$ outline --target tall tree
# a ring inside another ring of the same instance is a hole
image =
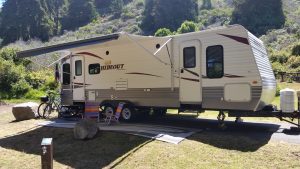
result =
[[[70,0],[70,4],[67,16],[64,18],[63,29],[65,29],[69,30],[69,29],[73,30],[78,27],[85,25],[92,21],[92,20],[97,18],[98,14],[95,7],[94,0]]]
[[[181,24],[183,21],[188,20],[195,21],[198,15],[198,5],[197,0],[146,0],[146,3],[144,13],[144,18],[141,24],[141,27],[143,31],[147,34],[153,34],[157,29],[162,28],[167,28],[171,30],[171,31],[175,31]]]
[[[55,24],[54,35],[57,35],[61,33],[61,20],[66,14],[66,13],[68,6],[68,0],[46,0],[47,10],[48,8],[49,13]]]
[[[3,40],[2,44],[7,44],[15,41],[19,39],[28,40],[31,38],[39,38],[44,41],[48,40],[53,34],[54,23],[51,19],[47,13],[47,9],[45,9],[42,1],[38,0],[25,1],[23,0],[8,0],[4,2],[2,10],[2,16],[0,28],[0,35]]]
[[[202,9],[212,9],[212,5],[211,0],[203,0],[203,2],[201,8]]]
[[[285,22],[285,18],[282,7],[282,1],[280,0],[235,0],[234,4],[235,8],[233,12],[231,24],[240,24],[244,26],[249,30],[258,36],[266,33],[268,30],[281,28],[284,24]]]

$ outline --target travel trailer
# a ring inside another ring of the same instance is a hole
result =
[[[120,102],[125,102],[126,104],[121,113],[121,117],[126,120],[130,120],[136,117],[138,108],[164,114],[168,108],[183,110],[195,110],[199,111],[206,110],[256,112],[261,111],[274,100],[276,89],[276,82],[264,43],[240,25],[231,26],[165,37],[142,36],[119,33],[83,40],[45,47],[18,52],[20,58],[36,56],[47,53],[63,51],[69,53],[59,58],[59,68],[63,105],[83,105],[89,101],[105,108],[105,112],[114,111]]]

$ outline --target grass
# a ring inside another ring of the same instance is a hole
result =
[[[39,103],[40,101],[41,100],[29,99],[7,99],[2,101],[6,102],[4,103],[11,104],[18,104],[28,102],[35,102]]]
[[[40,168],[40,143],[43,137],[52,137],[54,140],[54,168],[141,168],[243,168],[300,168],[299,157],[300,159],[300,145],[290,144],[283,142],[270,141],[271,132],[261,137],[255,137],[248,133],[239,133],[227,131],[211,131],[207,130],[193,135],[178,145],[171,144],[130,135],[110,132],[101,132],[94,140],[82,141],[74,140],[72,130],[68,129],[48,128],[35,127],[37,123],[44,120],[30,120],[19,122],[15,122],[11,113],[2,113],[0,120],[0,169],[13,168]]]

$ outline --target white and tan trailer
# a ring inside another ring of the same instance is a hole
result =
[[[175,108],[181,110],[208,110],[257,112],[263,109],[272,102],[275,96],[276,88],[276,81],[263,42],[239,25],[234,25],[228,27],[165,37],[152,37],[132,35],[125,33],[120,33],[89,39],[19,52],[18,57],[29,57],[51,52],[68,51],[69,55],[61,57],[60,64],[60,79],[62,86],[62,102],[67,105],[80,104],[91,102],[114,109],[120,102],[127,102],[126,114],[122,114],[126,120],[133,118],[133,109],[151,109],[163,112],[168,108]]]

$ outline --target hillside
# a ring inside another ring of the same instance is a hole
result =
[[[268,48],[270,59],[272,63],[274,71],[300,72],[300,46],[299,42],[300,36],[300,0],[267,0],[263,1],[257,0],[187,0],[187,1],[175,0],[90,0],[82,2],[88,6],[90,11],[84,11],[80,4],[73,0],[64,0],[62,4],[57,8],[59,12],[51,10],[51,5],[55,7],[55,1],[45,0],[48,13],[44,10],[35,12],[44,14],[44,18],[48,18],[51,26],[52,30],[48,40],[44,40],[38,37],[34,37],[37,25],[23,22],[19,24],[27,27],[19,36],[28,35],[28,39],[20,38],[7,45],[0,50],[0,58],[12,58],[11,62],[18,66],[25,66],[21,68],[18,76],[24,81],[13,80],[14,83],[18,82],[20,86],[27,86],[23,93],[27,93],[30,87],[34,85],[32,81],[41,85],[36,85],[35,89],[40,88],[47,78],[43,78],[35,74],[30,77],[24,76],[21,69],[32,70],[39,72],[45,70],[44,67],[49,65],[59,57],[57,54],[49,54],[29,59],[33,62],[21,65],[16,62],[15,55],[16,50],[22,50],[62,43],[99,36],[122,31],[134,34],[149,35],[164,36],[170,34],[175,34],[201,30],[233,24],[241,24],[263,40]],[[14,26],[16,21],[5,24],[3,18],[5,10],[5,3],[0,16],[0,36],[10,36],[4,33],[2,28],[9,32],[8,25]],[[81,20],[81,16],[88,14],[94,14],[90,18],[90,22],[75,22]],[[83,11],[80,16],[71,12],[73,7],[75,11]],[[3,85],[0,81],[0,86],[7,86],[12,81],[7,80]],[[33,0],[38,4],[42,5],[41,0]],[[6,2],[12,2],[21,0],[8,0]],[[34,30],[32,35],[27,30]],[[16,17],[12,14],[8,13],[10,17]],[[23,87],[15,86],[18,90]],[[70,23],[71,19],[75,23]],[[185,20],[190,20],[190,22],[185,22]],[[57,20],[54,18],[62,18]]]

